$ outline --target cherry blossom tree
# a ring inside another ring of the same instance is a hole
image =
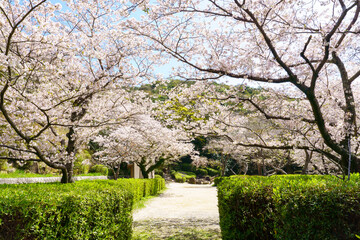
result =
[[[114,175],[114,179],[117,180],[119,176],[121,164],[125,162],[128,163],[135,161],[134,151],[138,146],[137,139],[139,137],[137,133],[134,129],[129,126],[124,126],[116,129],[107,129],[106,132],[102,131],[102,133],[97,135],[93,140],[100,148],[100,150],[97,150],[93,155],[94,160],[106,166],[112,170]]]
[[[234,87],[221,84],[210,84],[202,82],[198,82],[190,86],[183,85],[162,94],[169,98],[157,109],[160,111],[159,118],[168,124],[178,124],[192,136],[206,136],[210,141],[208,148],[218,152],[219,156],[226,155],[238,161],[238,165],[245,168],[249,161],[261,166],[259,171],[267,174],[278,173],[291,173],[295,170],[290,167],[298,164],[304,167],[302,172],[306,172],[309,167],[316,168],[315,172],[330,172],[322,167],[341,168],[337,162],[332,159],[324,158],[323,152],[329,150],[324,147],[324,143],[317,128],[313,124],[309,124],[309,120],[305,116],[310,114],[294,110],[305,104],[305,100],[285,95],[277,90],[269,89],[254,89],[241,86]],[[285,116],[290,111],[296,112],[298,120],[288,121],[280,121],[270,114],[275,110]],[[224,170],[227,161],[222,161]]]
[[[149,69],[145,55],[139,47],[144,41],[126,32],[124,25],[130,13],[143,3],[134,1],[131,3],[115,1],[68,1],[66,7],[62,11],[60,3],[54,4],[46,0],[28,0],[26,1],[1,1],[0,6],[0,132],[0,159],[23,161],[41,161],[51,167],[62,171],[63,176],[61,181],[65,183],[73,181],[73,166],[75,155],[79,147],[87,141],[95,128],[105,125],[119,124],[137,113],[139,108],[128,107],[128,103],[143,98],[126,89],[147,77]]]
[[[109,134],[102,136],[101,135],[94,138],[94,142],[96,142],[101,146],[102,150],[94,154],[99,157],[100,162],[108,166],[112,166],[121,164],[121,162],[132,162],[139,166],[140,169],[144,178],[149,178],[151,172],[160,167],[166,162],[171,162],[178,161],[180,157],[192,153],[193,147],[189,140],[182,130],[174,128],[170,129],[161,125],[162,124],[148,115],[139,115],[127,126],[121,126],[115,129],[108,129]]]
[[[214,0],[204,1],[158,1],[150,8],[147,22],[131,22],[131,27],[140,35],[147,36],[154,44],[154,49],[168,54],[189,67],[179,69],[174,75],[187,79],[200,80],[218,79],[225,77],[236,79],[241,83],[245,80],[283,86],[286,92],[295,92],[287,95],[294,100],[288,103],[291,107],[288,112],[281,111],[276,95],[269,97],[274,103],[267,108],[259,102],[246,98],[238,98],[239,101],[250,103],[263,116],[279,123],[292,125],[303,124],[317,131],[326,148],[322,149],[308,144],[302,147],[318,151],[341,166],[344,171],[350,170],[350,161],[352,171],[360,172],[358,115],[359,101],[359,24],[360,0],[310,0],[290,1],[238,0],[218,1]],[[281,143],[265,146],[260,140],[246,146],[251,147],[262,147],[270,149],[287,149],[300,148],[300,145]]]

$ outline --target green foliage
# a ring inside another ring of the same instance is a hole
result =
[[[212,168],[206,168],[206,169],[208,173],[208,175],[213,176],[215,176],[220,175],[220,171]]]
[[[198,168],[196,171],[196,175],[203,177],[207,175],[208,175],[208,171],[207,170],[202,168]]]
[[[225,177],[224,177],[218,176],[220,177],[216,177],[214,180],[214,186],[218,186],[221,182],[223,180],[227,178]]]
[[[80,151],[77,155],[76,153],[76,158],[74,164],[74,174],[77,175],[82,174],[86,174],[89,172],[90,168],[90,166],[82,163],[86,160],[90,160],[91,158],[91,154],[86,150],[82,150],[84,151]]]
[[[57,183],[43,184],[0,185],[0,240],[9,239],[10,235],[13,239],[131,239],[132,227],[132,212],[133,203],[138,201],[147,194],[155,194],[161,189],[166,185],[163,179],[149,179],[145,180],[137,179],[124,179],[115,181],[108,180],[86,181],[81,181],[71,184],[61,184]]]
[[[183,163],[179,164],[180,166],[180,170],[182,171],[191,172],[195,172],[196,170],[196,168],[193,164],[189,163]]]
[[[0,171],[4,171],[8,170],[9,167],[6,160],[0,160]]]
[[[174,172],[174,177],[176,182],[184,183],[185,182],[189,179],[192,178],[196,178],[196,177],[195,173],[183,171],[179,172],[175,172],[174,170],[173,174]]]
[[[101,173],[103,175],[107,176],[108,174],[108,168],[106,166],[102,165],[95,165],[91,167],[89,171],[89,173]]]
[[[354,174],[351,181],[343,181],[333,176],[298,176],[294,175],[286,176],[260,177],[239,176],[228,178],[217,178],[218,186],[219,209],[220,215],[220,224],[224,240],[231,239],[355,239],[355,234],[360,232],[360,207],[359,174]]]
[[[28,172],[23,170],[18,170],[18,168],[15,172],[9,173],[0,173],[0,178],[31,178],[50,177],[59,177],[62,176],[58,173],[39,174],[33,173]],[[98,173],[94,172],[96,173],[91,173],[77,174],[74,176],[103,176],[103,174],[102,173]]]
[[[155,174],[155,180],[157,178],[162,179],[163,177],[161,175]]]
[[[155,169],[155,175],[156,173],[155,177],[158,176],[163,177],[164,175],[164,173],[162,169]]]
[[[14,171],[16,172],[8,173],[0,173],[0,178],[25,178],[42,177],[58,177],[61,175],[57,174],[41,174],[31,173],[24,170],[23,170],[18,169]]]

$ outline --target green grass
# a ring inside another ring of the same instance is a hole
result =
[[[25,172],[24,170],[16,170],[15,172],[9,173],[0,173],[0,178],[26,178],[43,177],[60,177],[60,175],[58,174],[38,174]]]
[[[155,230],[151,229],[140,231],[135,230],[133,233],[132,240],[161,240],[159,239],[168,240],[221,240],[221,235],[218,231],[212,230],[205,230],[197,228],[193,228],[189,227],[190,228],[180,229],[172,229],[170,233],[164,235]]]
[[[0,178],[27,178],[46,177],[61,177],[61,174],[53,173],[55,174],[42,174],[30,173],[26,172],[23,170],[16,170],[15,172],[11,173],[0,173]],[[103,174],[101,173],[86,173],[88,174],[84,174],[74,175],[77,176],[103,176]]]
[[[167,189],[166,187],[162,190],[161,190],[155,195],[150,196],[142,198],[142,199],[136,202],[135,203],[133,207],[133,210],[136,210],[141,209],[146,207],[145,204],[148,201],[158,196],[166,190]]]
[[[100,173],[85,173],[87,174],[83,174],[75,175],[76,176],[104,176],[104,174]]]

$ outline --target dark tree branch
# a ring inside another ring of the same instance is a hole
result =
[[[349,25],[343,33],[339,40],[338,41],[335,45],[335,48],[338,48],[340,46],[347,34],[348,33],[349,33],[351,29],[354,25],[358,19],[360,10],[360,1],[355,1],[357,2],[357,6],[356,11],[354,15],[353,19]],[[346,8],[344,4],[345,3],[342,3],[343,11]],[[339,1],[342,2],[341,0]]]
[[[32,159],[33,158],[28,159],[15,157],[8,157],[0,156],[0,159],[4,160],[19,161],[30,161],[41,162],[41,160],[39,159],[34,159],[36,158]]]
[[[350,84],[360,76],[360,70],[357,72],[351,77],[349,79]]]
[[[10,117],[6,109],[5,108],[5,104],[4,99],[5,93],[10,85],[6,84],[0,93],[0,110],[3,114],[3,115],[6,120],[10,125],[15,132],[23,139],[28,143],[30,141],[28,136],[25,135],[16,125]]]
[[[315,69],[311,62],[305,55],[306,50],[311,40],[312,36],[310,35],[305,45],[303,50],[300,54],[300,55],[305,61],[307,63],[311,69],[313,73],[315,73]]]
[[[268,47],[275,59],[278,64],[286,71],[290,78],[292,82],[296,82],[297,78],[295,74],[292,71],[285,63],[281,58],[277,52],[272,42],[268,36],[264,29],[258,21],[255,15],[248,9],[244,9],[242,5],[243,4],[240,4],[238,0],[234,0],[237,5],[239,8],[244,10],[252,20],[255,25],[260,32],[264,39]]]
[[[270,119],[285,120],[293,120],[290,117],[278,116],[271,115],[266,113],[263,109],[252,100],[247,98],[239,98],[239,100],[243,101],[247,101],[251,103],[256,109],[264,115],[266,119]],[[301,122],[302,121],[310,123],[316,123],[316,121],[311,119],[303,118],[301,118]]]
[[[17,23],[13,26],[11,31],[8,37],[6,46],[5,55],[8,55],[10,49],[11,41],[12,37],[16,30],[19,25],[26,19],[28,15],[30,15],[34,10],[48,0],[43,0],[37,4],[36,5],[31,7],[31,8]]]
[[[356,115],[355,102],[351,86],[351,84],[348,77],[347,71],[344,64],[334,51],[333,53],[332,51],[332,56],[334,60],[335,65],[338,67],[342,81],[344,97],[345,97],[346,106],[345,111],[345,122],[350,126],[354,126],[355,132],[355,137],[357,134],[356,119]],[[347,134],[348,135],[351,133]]]
[[[0,147],[9,149],[20,152],[24,152],[29,153],[36,154],[36,152],[26,149],[22,149],[12,146],[0,144]]]

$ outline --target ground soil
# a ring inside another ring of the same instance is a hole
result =
[[[192,239],[196,240],[205,239],[214,240],[220,239],[219,217],[217,203],[217,189],[210,185],[193,185],[185,183],[168,183],[166,191],[159,196],[148,201],[144,207],[135,211],[133,216],[134,220],[134,239],[166,239],[170,240],[181,239]]]

